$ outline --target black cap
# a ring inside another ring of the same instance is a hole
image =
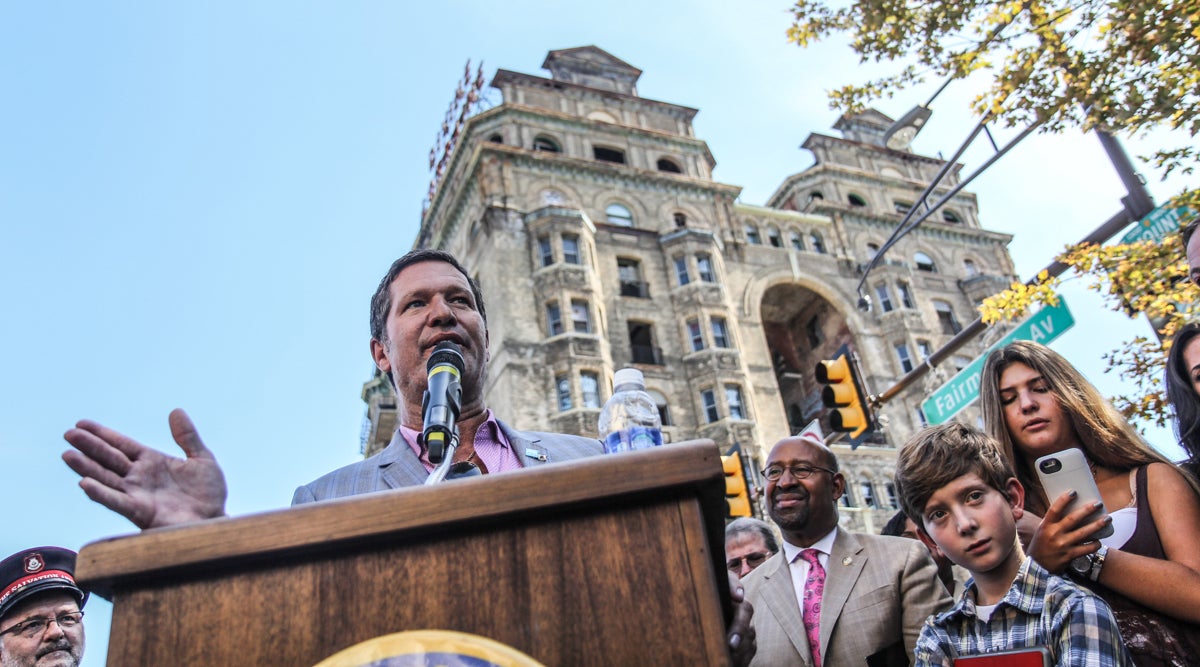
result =
[[[59,590],[73,594],[82,609],[89,595],[76,585],[74,577],[76,552],[59,547],[47,546],[24,550],[12,555],[0,562],[0,620],[15,606],[31,596],[55,590]]]

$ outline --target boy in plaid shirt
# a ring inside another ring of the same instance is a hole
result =
[[[1131,664],[1110,608],[1101,598],[1067,580],[1050,574],[1025,554],[1017,536],[1016,524],[1023,514],[1024,490],[994,439],[962,424],[951,423],[922,430],[904,445],[898,457],[896,481],[906,514],[915,520],[920,537],[973,575],[955,607],[927,619],[915,648],[916,666],[944,667],[957,657],[1032,647],[1046,647],[1055,666],[1122,666]]]

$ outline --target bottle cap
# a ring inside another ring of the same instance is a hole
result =
[[[639,369],[633,368],[623,368],[616,371],[614,375],[614,388],[625,384],[634,383],[644,387],[644,378],[643,374]]]

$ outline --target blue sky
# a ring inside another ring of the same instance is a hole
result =
[[[788,3],[634,2],[618,0],[585,7],[546,2],[190,2],[0,3],[0,193],[2,326],[0,330],[0,494],[10,523],[0,534],[0,554],[41,543],[78,547],[101,537],[130,532],[133,526],[87,500],[60,458],[63,432],[81,417],[94,419],[173,452],[165,417],[174,406],[187,408],[227,472],[233,515],[287,505],[294,487],[357,458],[362,418],[361,385],[369,376],[367,300],[390,261],[411,247],[428,181],[427,156],[466,60],[483,61],[489,79],[497,67],[536,74],[548,50],[595,44],[643,70],[640,95],[700,109],[695,128],[717,157],[716,179],[744,187],[741,202],[762,205],[784,178],[812,164],[799,146],[810,132],[833,132],[824,90],[875,74],[836,42],[803,51],[785,42]],[[1027,140],[974,184],[985,227],[1016,234],[1010,250],[1024,278],[1118,210],[1121,186],[1094,138],[1075,133]],[[1112,394],[1120,381],[1101,377],[1102,353],[1147,325],[1100,312],[1099,300],[1072,286],[1067,293],[1079,324],[1054,345]],[[967,112],[969,84],[955,84],[934,102],[934,117],[914,145],[920,153],[952,153],[973,123]],[[101,600],[88,605],[89,666],[104,665],[109,606]],[[929,96],[931,87],[877,105],[893,117]],[[1143,170],[1160,202],[1183,183],[1160,184],[1149,168]],[[1132,154],[1146,153],[1161,137],[1127,143]],[[964,158],[970,171],[989,156],[981,146]],[[1155,444],[1168,443],[1169,433],[1152,432]]]

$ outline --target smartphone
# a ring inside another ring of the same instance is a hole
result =
[[[1029,647],[1020,649],[1009,650],[979,655],[961,656],[954,659],[953,663],[954,667],[1051,667],[1050,653],[1045,647]]]
[[[1064,493],[1073,490],[1078,494],[1068,505],[1066,511],[1070,512],[1084,504],[1103,501],[1084,453],[1075,447],[1044,456],[1036,460],[1035,467],[1047,497],[1048,503],[1052,503]],[[1088,538],[1088,541],[1095,541],[1113,534],[1113,528],[1110,522]],[[1108,512],[1102,504],[1097,510],[1087,517],[1086,521],[1091,522],[1101,518]]]

